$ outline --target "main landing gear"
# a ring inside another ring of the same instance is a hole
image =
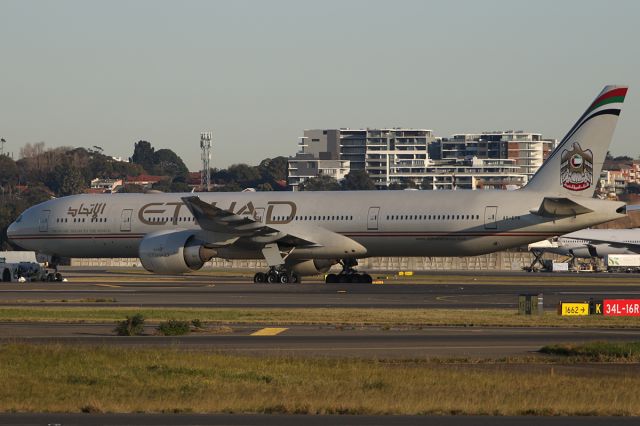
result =
[[[291,283],[300,283],[300,277],[294,272],[288,271],[284,268],[270,267],[269,271],[265,273],[259,272],[254,275],[254,283],[280,283],[284,284]]]
[[[372,278],[369,274],[361,273],[353,268],[358,264],[356,259],[342,259],[340,262],[343,268],[341,272],[337,274],[327,274],[325,281],[327,284],[336,283],[361,283],[372,284]]]

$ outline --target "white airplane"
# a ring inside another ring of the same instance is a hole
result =
[[[542,253],[552,253],[579,258],[600,258],[612,254],[640,254],[640,228],[633,229],[586,229],[563,235],[550,241],[546,240],[536,243],[529,244],[529,250]]]
[[[265,259],[270,270],[255,274],[254,282],[295,282],[302,276],[327,272],[331,266],[340,263],[343,271],[326,276],[327,282],[371,282],[371,276],[356,272],[357,259],[378,256],[473,256],[520,246],[616,219],[625,216],[625,203],[594,199],[593,194],[627,91],[627,87],[607,86],[590,105],[527,185],[517,191],[374,191],[198,193],[74,195],[48,201],[27,209],[8,229],[8,237],[19,246],[58,257],[139,257],[146,270],[162,274],[175,274],[198,270],[212,257],[231,259]]]

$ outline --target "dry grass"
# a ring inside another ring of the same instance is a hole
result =
[[[562,344],[545,346],[539,351],[542,353],[570,357],[576,360],[591,362],[627,362],[636,363],[640,362],[640,342],[610,342],[600,341],[581,344]]]
[[[255,413],[450,414],[640,415],[640,393],[631,390],[640,388],[640,376],[614,374],[576,375],[565,373],[558,366],[541,371],[528,365],[486,365],[416,361],[370,361],[349,359],[261,358],[225,355],[202,351],[188,351],[173,349],[154,349],[13,344],[0,346],[0,410],[6,412],[214,412]]]
[[[0,308],[0,321],[111,323],[128,316],[140,313],[150,322],[166,321],[171,319],[189,321],[196,317],[204,322],[216,324],[246,324],[279,325],[306,324],[398,327],[449,326],[569,327],[622,327],[635,328],[639,326],[637,318],[592,316],[586,317],[560,317],[554,312],[547,312],[543,317],[519,315],[510,309],[390,309],[368,308],[276,308],[272,309],[262,308],[239,309],[233,308],[143,308],[94,306],[90,307],[76,307],[40,306],[36,307],[4,306]]]

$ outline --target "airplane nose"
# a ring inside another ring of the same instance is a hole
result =
[[[11,240],[16,234],[17,228],[16,230],[17,226],[15,222],[12,222],[7,229],[7,237]]]

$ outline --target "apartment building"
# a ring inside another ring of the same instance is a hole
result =
[[[523,174],[530,178],[542,164],[549,154],[557,145],[557,139],[544,139],[540,133],[525,132],[520,130],[516,131],[509,130],[507,131],[497,131],[469,134],[455,134],[449,138],[444,138],[439,141],[440,147],[440,160],[457,160],[475,157],[482,159],[505,159],[514,160],[519,169],[519,173]]]
[[[289,185],[294,191],[305,180],[325,173],[341,181],[351,170],[366,170],[378,189],[384,189],[396,183],[424,189],[487,188],[509,188],[523,186],[536,171],[558,143],[553,139],[544,139],[540,133],[517,131],[498,131],[473,134],[456,134],[448,138],[436,138],[431,130],[411,128],[346,129],[307,129],[298,144],[299,152],[289,159]]]
[[[289,157],[289,185],[294,191],[302,181],[320,174],[329,174],[340,180],[351,170],[366,170],[372,178],[379,189],[387,188],[391,183],[409,180],[419,183],[426,172],[425,167],[429,164],[428,145],[434,140],[431,129],[415,129],[391,128],[389,129],[316,129],[306,130],[298,145],[299,150],[295,157]]]

